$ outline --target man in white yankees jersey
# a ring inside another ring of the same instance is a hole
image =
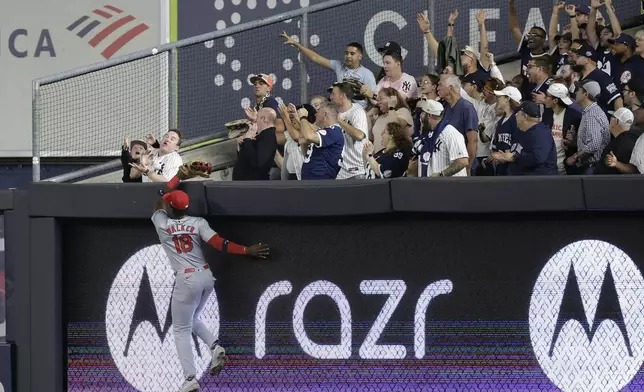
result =
[[[334,83],[330,89],[330,99],[339,109],[338,123],[343,130],[344,138],[344,148],[342,152],[342,161],[340,171],[336,179],[364,179],[366,175],[365,167],[362,156],[362,151],[364,147],[364,141],[368,139],[368,130],[369,126],[366,113],[360,104],[352,102],[354,94],[351,86],[347,83]]]
[[[201,387],[197,381],[191,342],[191,336],[193,332],[210,347],[212,356],[210,368],[210,375],[218,375],[224,366],[225,358],[225,349],[219,345],[218,341],[198,317],[214,289],[214,279],[202,252],[201,241],[221,251],[261,258],[266,258],[269,254],[268,245],[260,243],[247,247],[225,240],[212,230],[204,218],[185,215],[189,204],[189,196],[181,190],[174,190],[179,184],[180,180],[194,176],[188,165],[184,165],[179,171],[166,185],[165,191],[160,191],[163,197],[156,202],[152,219],[161,244],[166,252],[172,268],[175,272],[176,280],[172,296],[171,307],[175,344],[185,378],[185,381],[179,392],[189,392],[196,391]]]
[[[463,134],[443,119],[444,106],[436,100],[419,100],[419,105],[422,111],[421,115],[422,131],[424,137],[420,137],[415,140],[412,150],[412,155],[418,156],[416,160],[410,162],[408,176],[429,177],[467,176],[466,169],[470,161]]]

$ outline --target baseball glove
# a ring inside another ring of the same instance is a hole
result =
[[[347,84],[352,88],[354,95],[354,99],[357,100],[363,100],[364,98],[361,92],[361,90],[363,83],[357,79],[355,78],[346,78],[342,81]]]
[[[210,163],[203,161],[193,161],[193,162],[182,165],[179,170],[180,177],[183,179],[195,178],[193,177],[199,176],[205,178],[209,178],[212,171],[212,166]]]

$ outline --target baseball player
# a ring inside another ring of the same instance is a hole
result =
[[[245,255],[265,259],[269,254],[269,247],[261,243],[245,247],[224,239],[211,229],[207,221],[200,217],[187,216],[185,212],[189,205],[189,196],[181,190],[174,190],[182,179],[186,179],[203,174],[187,164],[181,167],[178,174],[167,183],[165,191],[160,191],[162,198],[157,201],[152,219],[160,241],[167,255],[176,277],[171,306],[175,344],[185,378],[185,381],[179,392],[199,391],[200,386],[197,380],[191,344],[191,337],[193,332],[210,347],[211,355],[210,375],[216,375],[221,372],[225,361],[225,349],[220,346],[213,335],[199,318],[201,312],[214,288],[214,278],[203,255],[201,241],[219,250],[232,254]]]

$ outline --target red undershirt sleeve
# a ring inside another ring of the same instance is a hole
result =
[[[233,242],[227,240],[217,234],[216,234],[207,241],[209,245],[220,251],[232,254],[246,255],[247,251],[246,247],[240,245]]]

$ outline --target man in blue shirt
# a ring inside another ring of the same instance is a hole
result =
[[[460,93],[462,86],[459,77],[453,74],[443,74],[440,78],[439,84],[437,89],[439,97],[447,103],[444,111],[443,120],[454,127],[465,137],[467,149],[469,157],[468,176],[471,171],[476,170],[476,165],[473,165],[476,160],[478,144],[478,127],[479,121],[478,116],[473,104],[463,98]]]
[[[285,43],[296,48],[301,53],[313,62],[323,67],[333,71],[336,75],[336,82],[342,82],[346,80],[354,80],[360,84],[365,85],[372,91],[376,91],[376,81],[373,73],[367,68],[361,65],[361,61],[363,58],[364,50],[361,44],[357,42],[348,43],[345,49],[343,61],[328,59],[301,44],[290,37],[284,32],[281,37],[285,40]],[[360,104],[363,108],[367,108],[367,102],[360,94],[356,94],[354,101]]]
[[[338,118],[339,112],[337,106],[331,103],[325,103],[316,112],[316,124],[309,123],[307,119],[308,114],[305,109],[299,109],[295,120],[300,122],[299,141],[304,157],[301,175],[302,180],[312,180],[335,179],[340,171],[344,146],[344,135],[342,129],[338,123]]]
[[[494,159],[500,162],[509,162],[509,175],[557,175],[557,160],[556,149],[551,131],[540,120],[541,115],[539,105],[530,101],[526,101],[521,106],[516,115],[517,126],[521,132],[516,133],[514,138],[512,147],[510,151],[501,151],[492,153]]]

